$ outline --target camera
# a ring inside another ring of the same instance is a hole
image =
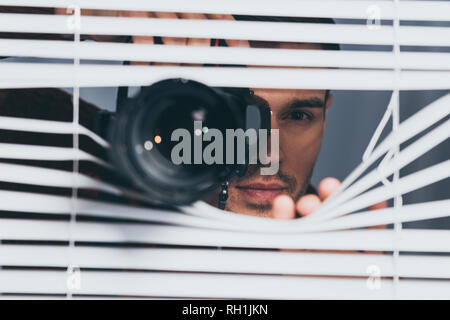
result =
[[[184,205],[200,200],[216,189],[224,182],[236,175],[244,175],[250,162],[249,150],[258,144],[259,136],[253,137],[245,136],[244,150],[237,150],[240,146],[235,143],[231,151],[228,144],[222,142],[219,149],[212,153],[220,153],[226,161],[207,162],[196,159],[205,152],[205,140],[201,137],[208,137],[208,131],[214,130],[224,136],[233,130],[241,131],[266,129],[270,133],[270,112],[269,107],[252,103],[252,90],[245,88],[224,88],[210,87],[196,81],[176,78],[163,80],[143,88],[134,97],[123,99],[115,113],[103,114],[100,122],[101,130],[110,144],[110,160],[119,175],[127,180],[146,195],[152,203],[167,205]],[[181,155],[186,161],[179,163],[173,162],[173,151],[178,143],[173,136],[177,129],[191,133],[191,138],[184,142],[194,151]],[[243,152],[245,156],[239,160],[237,156]]]

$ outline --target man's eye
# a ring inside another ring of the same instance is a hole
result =
[[[301,111],[294,111],[289,114],[289,118],[293,120],[310,120],[311,118],[311,116],[305,112]]]

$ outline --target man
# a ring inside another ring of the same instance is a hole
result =
[[[310,180],[320,149],[326,126],[327,113],[334,97],[325,90],[296,90],[262,89],[254,88],[254,97],[260,103],[270,107],[272,114],[272,129],[278,129],[280,137],[280,147],[278,159],[270,159],[279,162],[279,170],[277,174],[272,176],[259,176],[260,169],[259,165],[251,165],[245,177],[231,179],[228,189],[228,198],[225,209],[233,212],[268,217],[287,219],[310,214],[318,208],[323,200],[339,187],[339,181],[333,178],[328,178],[321,182],[318,188],[318,196],[310,185]],[[83,12],[84,15],[94,15],[186,19],[259,20],[270,21],[313,22],[332,23],[331,19],[306,19],[238,16],[210,14],[142,12],[116,12],[108,11],[88,10]],[[256,41],[226,40],[227,46],[274,47],[284,49],[323,49],[327,45],[307,43],[261,42]],[[136,36],[131,39],[136,43],[157,43],[177,45],[198,45],[209,46],[211,41],[207,39],[159,38],[140,36]],[[120,38],[95,36],[94,39],[100,41],[120,41]],[[212,205],[217,206],[218,200],[218,192],[212,197],[205,200]],[[55,9],[55,14],[66,14],[66,9]]]
[[[265,176],[259,175],[260,165],[251,165],[248,171],[244,177],[232,179],[229,184],[225,210],[244,214],[268,217],[289,219],[301,215],[307,215],[316,210],[323,200],[339,187],[339,180],[332,178],[325,179],[318,187],[318,196],[310,185],[310,181],[315,163],[319,153],[325,130],[328,110],[333,100],[333,96],[326,90],[288,90],[251,88],[257,102],[270,107],[272,114],[271,121],[272,129],[279,129],[280,142],[279,158],[271,161],[279,161],[279,172],[273,176]],[[211,14],[143,12],[126,12],[125,16],[158,18],[187,19],[255,20],[261,21],[280,22],[310,22],[333,23],[332,19],[282,18],[274,17],[238,16]],[[306,49],[338,49],[337,45],[302,43],[226,40],[226,45],[243,47],[293,49],[299,50]],[[161,38],[162,44],[180,45],[197,45],[210,46],[210,39]],[[154,43],[158,41],[153,37],[138,36],[133,38],[134,43]],[[215,195],[205,200],[214,207],[218,205],[220,189]]]

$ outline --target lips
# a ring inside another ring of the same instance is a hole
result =
[[[273,201],[275,197],[286,192],[288,188],[283,185],[278,183],[253,183],[245,185],[236,187],[244,196],[250,200],[258,202],[264,202]]]

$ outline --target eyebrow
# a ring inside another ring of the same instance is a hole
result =
[[[288,109],[307,108],[323,108],[325,104],[325,101],[321,99],[317,98],[313,98],[303,99],[295,98],[290,101],[283,106]],[[251,100],[255,103],[259,105],[264,105],[262,106],[270,107],[269,103],[263,98],[257,95],[254,95]]]
[[[308,99],[294,99],[289,102],[285,104],[285,108],[289,109],[306,108],[323,108],[325,104],[324,100],[317,98],[310,98]]]

